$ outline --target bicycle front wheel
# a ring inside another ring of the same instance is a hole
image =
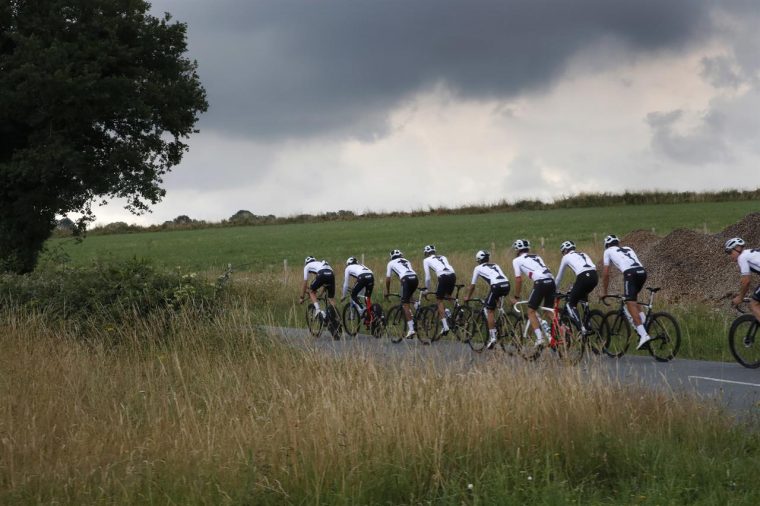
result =
[[[437,306],[428,306],[419,309],[415,315],[415,325],[416,335],[419,341],[423,344],[429,345],[432,341],[437,331],[438,320],[437,315]]]
[[[471,337],[470,321],[472,317],[472,310],[468,307],[463,305],[456,308],[453,313],[450,319],[450,328],[457,340],[467,342]]]
[[[390,309],[387,316],[387,332],[390,339],[393,343],[399,343],[404,339],[407,328],[406,318],[404,312],[403,307],[399,305],[400,306],[395,306]]]
[[[645,327],[652,340],[648,344],[649,353],[658,361],[665,362],[672,360],[676,355],[680,347],[681,333],[677,320],[670,313],[660,312],[650,315]]]
[[[585,347],[584,339],[581,333],[565,314],[559,320],[559,336],[558,351],[561,359],[566,363],[572,365],[578,364],[582,359]]]
[[[336,309],[329,303],[326,312],[327,318],[326,325],[328,330],[332,336],[334,340],[338,340],[341,338],[343,331],[343,327],[340,318]]]
[[[605,339],[604,352],[609,356],[615,358],[621,358],[626,352],[630,344],[630,339],[631,329],[626,318],[617,311],[611,311],[606,314],[604,323]]]
[[[321,316],[319,310],[318,312],[313,304],[309,304],[306,309],[306,318],[307,326],[311,335],[317,339],[321,333],[324,322]]]
[[[476,352],[482,352],[485,348],[487,342],[489,338],[489,330],[486,316],[481,312],[472,320],[471,331],[471,335],[468,343],[471,349]]]
[[[760,326],[753,314],[746,314],[738,317],[733,323],[729,331],[729,346],[732,354],[738,363],[745,367],[754,369],[760,367],[760,342],[757,341],[760,336]]]
[[[586,330],[587,334],[586,339],[586,343],[590,350],[596,355],[598,355],[604,352],[606,338],[604,334],[604,315],[600,310],[590,310],[586,319]]]
[[[347,334],[351,336],[356,336],[360,328],[361,322],[361,318],[358,310],[354,304],[350,303],[343,307],[342,319],[344,328]]]

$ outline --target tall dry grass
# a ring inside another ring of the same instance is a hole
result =
[[[338,358],[315,349],[292,349],[254,329],[249,309],[239,307],[212,323],[179,316],[167,327],[165,320],[143,321],[83,338],[70,330],[48,327],[36,316],[5,315],[0,334],[0,503],[52,504],[115,503],[314,504],[395,504],[524,501],[540,502],[556,496],[566,500],[592,502],[645,494],[649,497],[728,498],[738,502],[759,497],[751,473],[741,474],[757,462],[758,439],[737,429],[714,408],[705,408],[689,398],[609,384],[606,376],[577,369],[550,368],[495,361],[474,367],[459,363],[441,367],[419,355],[395,362],[377,358],[371,348]]]

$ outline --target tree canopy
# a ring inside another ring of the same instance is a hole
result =
[[[84,215],[77,223],[80,231],[93,218],[91,206],[100,200],[114,197],[125,198],[128,209],[139,214],[160,200],[165,192],[161,187],[162,176],[179,163],[187,149],[185,141],[193,131],[199,115],[207,109],[206,95],[197,74],[197,63],[186,58],[186,24],[173,21],[168,13],[159,18],[149,14],[149,5],[145,0],[6,0],[0,3],[0,268],[24,273],[33,269],[42,246],[56,224],[56,216],[76,211]]]

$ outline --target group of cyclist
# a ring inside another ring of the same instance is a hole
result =
[[[589,255],[576,249],[575,243],[569,240],[560,243],[562,258],[556,278],[540,256],[532,252],[529,240],[517,238],[512,245],[516,255],[512,262],[515,283],[513,297],[516,302],[520,300],[525,278],[533,282],[527,301],[528,316],[537,346],[545,344],[549,337],[541,325],[537,312],[540,307],[552,307],[559,286],[568,268],[574,272],[575,280],[568,292],[566,305],[569,316],[582,332],[587,332],[579,315],[577,305],[580,301],[586,301],[599,282],[597,268]],[[644,324],[636,298],[647,280],[647,272],[633,249],[620,244],[620,239],[614,235],[607,235],[604,240],[603,269],[601,279],[601,297],[607,296],[610,279],[610,267],[613,266],[623,274],[623,288],[624,310],[633,323],[639,336],[638,349],[644,348],[651,339]],[[490,261],[490,252],[480,249],[475,255],[476,264],[464,301],[471,300],[478,279],[488,284],[489,291],[484,300],[489,332],[488,349],[498,341],[493,314],[500,298],[510,295],[511,284],[501,267]],[[438,254],[434,245],[430,244],[423,248],[424,289],[429,290],[433,271],[437,279],[436,295],[438,316],[441,322],[440,334],[445,335],[450,331],[443,303],[451,297],[456,285],[456,273],[446,256]],[[406,338],[414,337],[416,333],[411,305],[413,293],[418,289],[420,281],[410,262],[399,249],[393,249],[386,267],[384,294],[386,300],[390,295],[391,282],[393,274],[399,279],[401,300],[407,324]],[[304,301],[307,293],[322,318],[327,317],[317,301],[317,290],[325,286],[330,304],[335,305],[335,273],[327,261],[308,256],[305,260],[303,284],[301,290],[300,302]],[[760,274],[760,249],[748,249],[743,239],[736,237],[726,241],[724,249],[739,266],[741,274],[740,290],[732,302],[739,305],[749,289],[751,271]],[[366,310],[359,298],[360,292],[370,297],[374,288],[374,272],[352,256],[347,259],[341,296],[346,296],[351,279],[355,280],[349,296],[358,307]],[[750,306],[755,317],[760,321],[760,286],[751,297]],[[312,274],[315,278],[309,283]]]

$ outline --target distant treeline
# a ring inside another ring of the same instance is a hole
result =
[[[454,208],[442,207],[433,207],[405,212],[401,211],[380,213],[366,212],[359,214],[345,210],[315,214],[302,214],[285,217],[277,217],[273,215],[257,215],[245,210],[238,211],[228,219],[217,222],[191,219],[188,215],[183,215],[159,225],[142,226],[116,222],[90,229],[87,234],[97,235],[174,230],[186,230],[223,227],[302,223],[313,223],[331,221],[343,221],[390,217],[411,217],[431,215],[474,214],[539,210],[637,205],[760,200],[760,189],[744,191],[736,190],[725,190],[717,192],[664,192],[660,191],[612,193],[582,193],[577,195],[558,198],[549,203],[538,200],[520,200],[513,202],[505,200],[491,204],[467,205]],[[65,218],[59,225],[56,235],[65,235],[70,232],[68,228],[69,221]]]

